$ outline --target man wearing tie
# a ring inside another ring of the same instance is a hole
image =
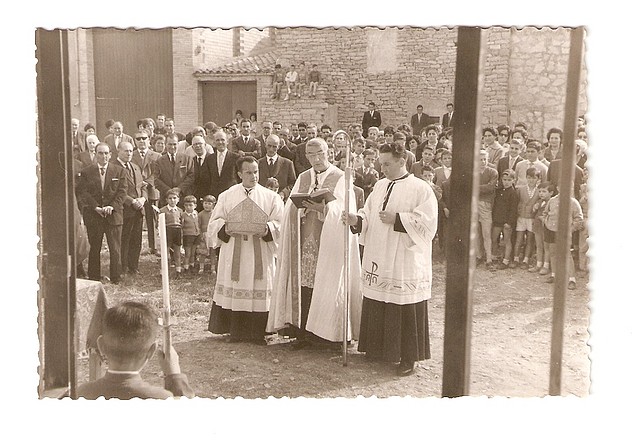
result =
[[[257,159],[264,156],[264,153],[259,141],[252,136],[251,135],[251,121],[248,119],[242,119],[240,126],[240,135],[232,140],[232,144],[231,151],[237,154],[241,157],[247,155],[252,156]]]
[[[77,199],[82,212],[87,231],[90,247],[88,265],[88,277],[92,280],[101,280],[100,261],[100,253],[104,235],[106,235],[110,259],[110,279],[112,283],[119,284],[121,276],[121,238],[123,219],[123,204],[127,194],[127,182],[125,170],[116,164],[110,163],[110,147],[104,143],[99,143],[96,148],[97,164],[88,166],[81,171],[77,189]]]
[[[363,134],[368,134],[369,127],[375,127],[380,128],[382,125],[381,115],[379,111],[376,110],[376,106],[373,101],[368,103],[369,111],[365,112],[363,116],[362,123]]]
[[[227,148],[228,143],[227,139],[227,135],[221,128],[213,134],[215,153],[209,156],[205,160],[204,165],[205,171],[201,173],[208,175],[209,188],[207,194],[211,194],[217,199],[222,192],[239,182],[239,178],[237,174],[236,163],[240,156]]]
[[[180,189],[181,193],[180,198],[192,193],[192,189],[194,181],[193,159],[182,153],[177,153],[178,138],[174,135],[171,135],[166,138],[166,153],[161,156],[155,163],[155,185],[160,194],[160,207],[166,205],[166,193],[171,189],[176,188]]]
[[[454,128],[455,123],[454,114],[454,108],[453,103],[449,103],[445,106],[447,107],[447,111],[448,112],[443,115],[442,122],[443,128]]]
[[[152,205],[157,205],[159,198],[159,193],[155,186],[155,163],[161,156],[161,154],[150,149],[150,140],[147,133],[140,131],[135,134],[135,143],[136,149],[133,153],[132,162],[140,168],[144,187],[146,187],[147,195],[147,200],[144,205],[144,215],[146,223],[149,249],[151,254],[156,254],[156,236],[157,216]]]
[[[134,148],[129,142],[121,142],[118,147],[116,164],[124,168],[126,172],[127,188],[127,194],[124,200],[123,208],[123,218],[121,242],[121,264],[123,272],[131,274],[139,274],[138,267],[142,241],[142,233],[144,206],[147,200],[147,188],[144,184],[142,173],[139,166],[132,162]]]
[[[127,142],[134,146],[134,141],[132,137],[128,135],[123,133],[123,125],[120,121],[115,121],[111,128],[111,133],[105,137],[104,143],[106,143],[110,148],[112,153],[116,152],[120,142]]]
[[[71,128],[72,132],[71,137],[71,141],[73,149],[73,153],[75,154],[86,151],[85,143],[85,139],[86,135],[83,131],[79,130],[79,120],[75,118],[71,118]]]
[[[202,198],[208,194],[209,190],[209,176],[208,172],[204,166],[207,157],[210,155],[205,148],[205,139],[201,136],[193,136],[191,148],[192,147],[195,153],[194,160],[194,183],[193,194],[197,200],[196,210],[200,212],[203,208]]]
[[[82,168],[89,166],[96,163],[96,155],[95,151],[96,147],[99,142],[98,136],[93,135],[89,135],[86,139],[86,151],[81,152],[76,154],[75,158],[82,163]]]
[[[266,144],[266,156],[258,160],[258,169],[260,173],[259,178],[259,184],[266,187],[267,180],[272,177],[277,178],[279,185],[278,192],[283,199],[287,199],[296,180],[294,165],[292,161],[277,154],[280,143],[280,138],[273,134],[267,137]]]
[[[412,131],[413,135],[420,136],[422,130],[427,124],[427,115],[423,114],[423,106],[418,104],[417,109],[417,113],[411,117],[411,123]]]
[[[517,164],[524,160],[520,155],[520,153],[522,150],[522,143],[519,139],[515,139],[510,142],[508,155],[502,158],[498,161],[497,168],[499,177],[502,177],[502,173],[507,169],[510,169],[515,171]]]

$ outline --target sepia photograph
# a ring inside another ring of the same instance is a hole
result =
[[[616,303],[619,321],[606,319],[613,298],[638,292],[617,278],[633,273],[632,244],[603,236],[633,233],[635,210],[618,201],[628,186],[612,186],[603,146],[621,146],[602,135],[624,121],[603,111],[593,85],[602,85],[600,28],[588,20],[510,21],[461,20],[456,22],[376,20],[324,20],[308,24],[273,16],[250,20],[117,22],[31,20],[27,83],[32,99],[33,150],[28,155],[32,225],[26,228],[33,269],[24,275],[24,291],[30,294],[29,343],[25,343],[27,390],[20,396],[39,405],[51,424],[65,412],[91,416],[140,411],[137,403],[147,399],[145,416],[162,428],[165,414],[175,419],[217,417],[209,438],[246,440],[284,436],[275,424],[263,434],[240,430],[248,423],[291,422],[298,437],[311,425],[323,424],[314,439],[357,439],[360,421],[362,441],[417,437],[421,416],[447,415],[432,433],[445,437],[468,416],[477,427],[489,411],[520,424],[519,412],[543,415],[547,430],[558,428],[569,436],[590,437],[588,427],[569,433],[576,424],[607,409],[596,400],[624,394],[618,387],[633,370],[633,353],[623,342],[633,336],[632,305]],[[171,437],[191,437],[212,426],[204,423],[166,432]],[[620,380],[596,365],[620,358]],[[630,211],[618,229],[607,222]],[[124,417],[122,429],[130,430],[136,419]]]

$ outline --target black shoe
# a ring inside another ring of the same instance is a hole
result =
[[[402,377],[412,375],[415,371],[415,362],[413,361],[401,361],[397,368],[397,374]]]

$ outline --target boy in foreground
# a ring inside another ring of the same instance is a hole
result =
[[[156,339],[159,331],[158,316],[147,304],[129,301],[120,304],[107,310],[103,320],[103,334],[97,338],[98,349],[108,364],[108,370],[102,378],[81,385],[77,391],[78,398],[95,399],[102,397],[106,399],[115,398],[126,400],[134,398],[149,399],[166,399],[173,396],[193,398],[195,395],[193,390],[189,385],[186,375],[181,374],[177,352],[172,346],[167,357],[162,350],[158,350],[160,365],[165,376],[165,388],[154,386],[144,381],[140,376],[140,372],[151,358],[157,347]]]

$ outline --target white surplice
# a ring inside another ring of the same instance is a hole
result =
[[[226,244],[218,238],[218,232],[226,222],[229,212],[248,197],[243,184],[236,184],[221,194],[211,216],[207,231],[207,246],[214,248],[220,248],[216,283],[213,300],[220,307],[234,311],[255,312],[268,312],[274,281],[277,245],[280,234],[280,225],[284,205],[280,196],[276,193],[258,184],[249,193],[248,198],[254,201],[268,216],[267,226],[274,240],[267,242],[260,238],[259,243],[262,262],[262,279],[255,279],[255,254],[252,236],[246,238],[232,236]],[[241,242],[240,263],[240,273],[238,282],[232,280],[233,253],[236,242]]]
[[[432,241],[436,231],[438,207],[436,197],[431,187],[424,181],[411,174],[394,184],[385,210],[397,213],[407,233],[394,231],[394,224],[384,224],[379,217],[388,187],[391,181],[385,177],[376,183],[363,208],[358,214],[363,217],[363,224],[359,243],[365,245],[362,267],[362,288],[363,296],[373,300],[402,305],[420,302],[431,298]]]
[[[329,188],[337,199],[326,204],[323,214],[297,209],[290,199],[285,206],[276,273],[276,282],[267,324],[267,331],[277,331],[289,325],[300,326],[301,316],[301,285],[309,286],[313,280],[313,294],[306,329],[320,337],[334,342],[343,340],[344,286],[345,226],[341,221],[341,215],[344,210],[345,192],[344,172],[332,165],[319,176],[318,188]],[[360,267],[357,237],[349,231],[350,265],[350,293],[347,340],[358,339],[362,299],[360,289]],[[312,168],[299,175],[291,193],[309,193],[316,187],[316,172]],[[301,217],[304,223],[318,224],[320,230],[317,245],[312,235],[302,240]],[[351,186],[349,205],[352,213],[356,211],[355,195]],[[314,276],[310,275],[309,264],[315,265]]]

